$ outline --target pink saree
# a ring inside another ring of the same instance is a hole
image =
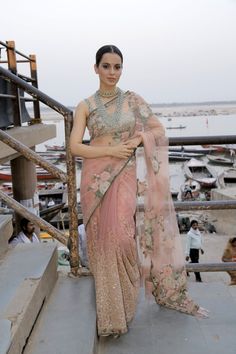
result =
[[[141,134],[143,139],[143,148],[138,148],[135,155],[126,160],[108,157],[84,160],[81,181],[81,202],[84,221],[86,229],[89,264],[95,280],[98,335],[105,335],[126,333],[128,324],[134,316],[140,283],[140,275],[144,279],[147,291],[153,294],[158,304],[193,315],[198,313],[199,307],[188,296],[186,286],[187,282],[181,243],[169,187],[168,158],[168,143],[162,126],[143,99],[134,93],[130,92],[125,93],[120,90],[118,96],[102,107],[95,95],[86,100],[90,113],[87,123],[91,138],[91,145],[102,145],[105,137],[110,136],[114,144],[120,141],[124,141]]]

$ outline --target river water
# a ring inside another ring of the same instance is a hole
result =
[[[202,116],[168,117],[160,117],[159,119],[166,128],[166,133],[168,137],[206,136],[223,135],[233,135],[236,131],[236,114],[232,114],[228,115],[212,115]],[[56,138],[50,140],[36,147],[36,151],[46,151],[44,144],[53,145],[53,144],[60,145],[64,144],[64,122],[60,115],[49,110],[42,111],[43,122],[46,124],[56,124],[57,134]],[[183,162],[170,163],[170,176],[171,188],[174,190],[179,190],[179,188],[184,182],[185,178],[182,170],[183,168]],[[221,166],[214,166],[216,175],[220,173],[225,169]],[[77,167],[77,188],[80,184],[80,169]],[[58,167],[65,169],[65,165],[61,162]],[[85,138],[89,140],[89,135],[86,130]],[[181,129],[174,129],[180,126],[185,127]],[[206,157],[202,158],[207,161]]]

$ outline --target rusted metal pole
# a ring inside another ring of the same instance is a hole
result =
[[[64,115],[65,114],[69,114],[73,112],[65,106],[60,103],[52,98],[23,80],[17,76],[13,74],[8,70],[5,69],[0,66],[0,76],[7,80],[11,82],[12,81],[13,82],[28,93],[29,94],[42,102],[60,114]]]
[[[17,126],[21,126],[21,111],[20,92],[18,86],[13,82],[11,82],[11,89],[12,93],[15,97],[14,101],[13,102],[13,117],[14,125]],[[8,67],[11,72],[16,75],[17,73],[17,65],[16,58],[15,45],[14,41],[8,41],[7,44]]]
[[[31,76],[34,80],[32,83],[33,86],[37,88],[38,88],[37,68],[36,61],[36,55],[30,55],[30,66]],[[34,111],[34,118],[40,119],[41,117],[40,113],[40,109],[39,100],[35,100],[33,103]]]
[[[231,209],[236,209],[236,200],[219,200],[215,201],[205,201],[201,202],[199,201],[179,202],[174,202],[174,206],[176,211],[180,211],[199,210],[212,210]]]
[[[54,176],[58,178],[64,182],[67,182],[67,174],[48,162],[35,152],[21,143],[11,136],[4,131],[0,129],[0,140],[15,150],[19,152],[27,158],[40,166],[46,170]]]
[[[65,235],[50,224],[48,223],[44,220],[28,210],[28,209],[2,191],[0,189],[0,199],[2,199],[9,207],[14,209],[17,213],[28,219],[37,225],[42,229],[46,231],[53,237],[65,245],[67,245],[67,239]]]
[[[236,271],[236,262],[223,262],[221,263],[187,263],[186,266],[186,271],[189,272],[209,272],[228,271]]]
[[[176,211],[180,211],[201,210],[211,210],[232,209],[236,209],[236,200],[221,200],[217,201],[205,201],[201,202],[197,201],[187,202],[174,202],[174,206]],[[138,206],[140,212],[144,210],[144,205],[140,203]]]
[[[222,135],[220,136],[208,136],[178,137],[170,137],[169,140],[169,144],[170,146],[183,145],[205,145],[220,144],[235,144],[236,142],[236,135]]]
[[[78,239],[78,218],[77,199],[76,180],[76,176],[75,161],[71,153],[69,143],[69,139],[73,123],[73,113],[64,116],[65,122],[65,133],[66,155],[66,161],[68,177],[68,208],[70,220],[69,226],[70,248],[70,259],[71,273],[76,276],[78,273],[79,264]]]

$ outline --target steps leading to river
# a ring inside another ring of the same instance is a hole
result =
[[[0,295],[0,354],[20,354],[25,344],[40,311],[45,301],[48,297],[57,279],[57,248],[55,244],[51,243],[43,243],[39,244],[19,244],[11,249],[1,258],[0,269],[0,282],[1,286]]]
[[[5,254],[9,247],[8,245],[8,241],[12,235],[13,231],[12,220],[12,216],[7,214],[6,215],[2,214],[1,216],[0,214],[0,257],[1,257]]]
[[[47,353],[66,354],[70,353],[83,354],[93,354],[97,339],[96,330],[96,316],[94,290],[94,284],[91,276],[72,279],[65,274],[59,272],[59,278],[53,290],[47,303],[42,310],[24,351],[24,354],[42,354]]]

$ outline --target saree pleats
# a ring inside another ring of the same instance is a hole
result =
[[[91,216],[86,228],[87,232],[87,242],[89,262],[95,281],[97,313],[98,334],[102,335],[116,333],[123,333],[127,332],[127,323],[131,321],[134,315],[135,311],[139,286],[139,272],[135,236],[135,223],[134,218],[136,206],[136,174],[135,165],[124,168],[116,178],[106,193],[99,205]]]

